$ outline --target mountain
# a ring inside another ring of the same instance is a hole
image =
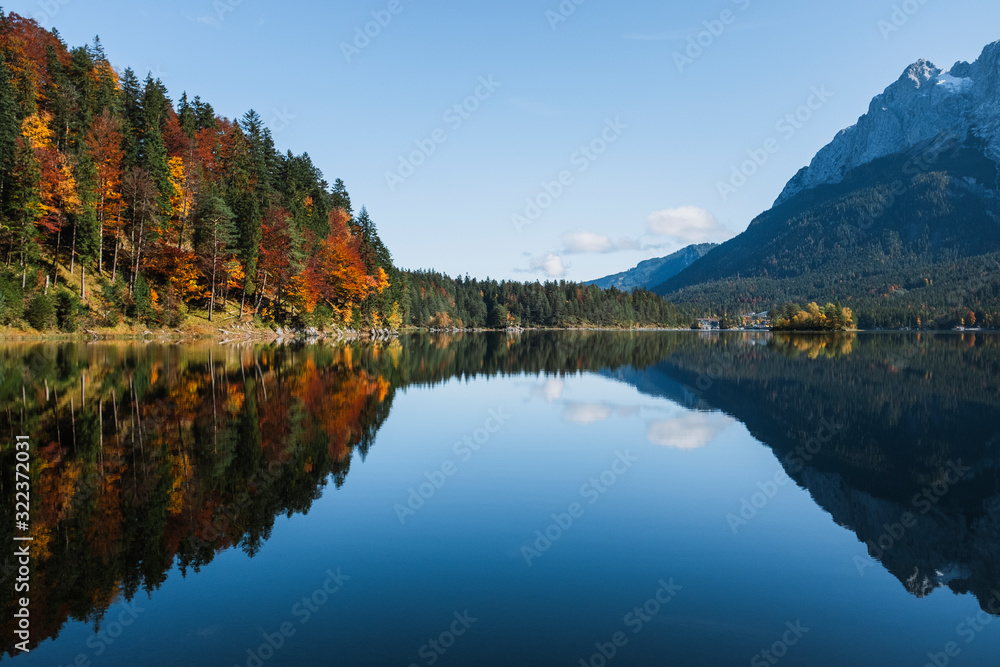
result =
[[[687,268],[717,246],[717,244],[702,244],[689,246],[677,252],[665,257],[651,259],[640,263],[631,270],[584,283],[606,289],[614,287],[624,291],[632,291],[638,289],[651,289],[663,283]]]
[[[695,304],[706,310],[762,310],[790,301],[840,301],[856,310],[861,327],[955,325],[971,313],[979,323],[1000,326],[1000,92],[1000,42],[988,45],[976,63],[959,62],[946,73],[923,59],[907,68],[901,77],[876,98],[857,124],[843,131],[788,183],[772,208],[755,219],[747,230],[653,290],[678,303]]]
[[[740,421],[753,437],[770,448],[785,472],[838,525],[854,533],[865,548],[844,563],[864,577],[881,564],[911,594],[922,599],[937,589],[975,596],[984,610],[989,609],[1000,584],[1000,496],[997,421],[1000,417],[1000,401],[993,389],[1000,388],[1000,353],[981,336],[944,334],[817,337],[757,334],[680,339],[670,353],[652,366],[605,369],[600,374],[704,414],[720,413]],[[906,527],[896,526],[907,516],[914,520]],[[966,387],[975,385],[983,390],[969,393]]]
[[[946,72],[925,60],[919,60],[904,71],[900,78],[872,101],[868,113],[860,118],[857,124],[839,133],[833,141],[819,152],[810,165],[799,172],[784,189],[776,203],[783,203],[802,191],[822,185],[840,183],[851,170],[880,158],[904,152],[944,133],[958,137],[976,135],[983,140],[985,153],[993,160],[1000,160],[1000,41],[986,47],[981,57],[974,63],[960,62]]]

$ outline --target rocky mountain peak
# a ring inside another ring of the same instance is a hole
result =
[[[810,165],[802,170],[788,183],[776,202],[781,204],[800,192],[822,185],[839,183],[853,169],[883,157],[903,152],[946,133],[962,139],[973,133],[985,142],[987,155],[1000,163],[1000,40],[987,46],[978,60],[973,63],[959,62],[947,72],[922,59],[906,68],[899,79],[873,100],[867,113],[853,126],[842,131],[818,153]]]

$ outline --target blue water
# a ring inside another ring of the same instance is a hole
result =
[[[720,410],[693,410],[602,373],[516,374],[401,388],[364,462],[356,451],[343,488],[325,487],[307,513],[281,517],[255,557],[230,547],[198,572],[172,570],[158,590],[109,607],[99,636],[91,624],[71,620],[57,637],[10,661],[19,665],[594,665],[945,665],[999,665],[1000,623],[966,621],[981,612],[976,597],[939,588],[919,598],[869,554],[856,533],[836,522],[807,489],[788,479],[778,455],[751,434],[739,419]],[[754,516],[736,522],[745,500],[756,500]]]

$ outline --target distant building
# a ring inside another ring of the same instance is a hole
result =
[[[768,312],[763,312],[759,313],[751,313],[743,316],[743,323],[745,328],[750,329],[770,329],[771,325],[770,316]]]
[[[720,330],[720,323],[719,319],[698,319],[699,329],[706,330]]]

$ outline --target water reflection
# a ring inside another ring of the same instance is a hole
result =
[[[583,424],[635,416],[635,407],[597,403],[563,403],[564,375],[596,372],[695,411],[651,420],[646,437],[654,444],[682,450],[702,449],[737,420],[773,450],[787,472],[838,522],[868,544],[871,558],[857,562],[860,571],[879,562],[917,596],[944,585],[956,593],[973,593],[984,606],[1000,585],[1000,479],[996,447],[1000,442],[1000,340],[992,336],[803,336],[580,333],[414,337],[400,342],[307,347],[251,346],[242,347],[90,344],[12,345],[0,349],[0,428],[6,436],[31,435],[37,451],[33,481],[33,642],[55,637],[70,618],[99,625],[112,602],[157,590],[175,564],[183,575],[207,565],[222,549],[239,548],[252,557],[270,535],[276,516],[306,512],[329,484],[344,485],[352,460],[364,460],[400,389],[458,378],[547,374],[537,393],[542,400],[562,404],[566,423]],[[0,633],[12,638],[12,561],[0,573]],[[13,486],[5,479],[1,484],[0,539],[12,543]],[[12,469],[13,452],[5,443],[1,456],[4,471]]]
[[[879,562],[912,593],[922,598],[938,587],[975,595],[986,611],[1000,588],[1000,451],[1000,337],[979,335],[864,336],[773,336],[764,348],[740,336],[722,337],[710,344],[685,346],[684,352],[670,354],[650,369],[621,371],[612,374],[644,391],[706,410],[720,410],[743,423],[756,438],[773,449],[786,472],[840,525],[852,530],[868,548],[870,559],[855,559],[859,574]]]

